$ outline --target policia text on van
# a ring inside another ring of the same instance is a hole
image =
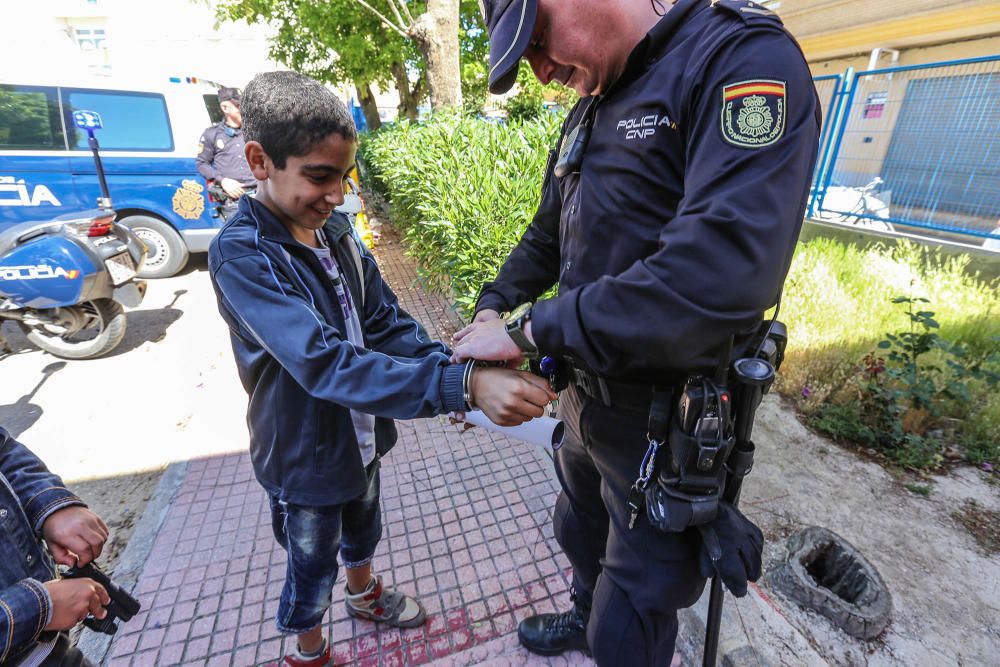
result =
[[[108,183],[120,221],[135,231],[149,251],[141,277],[168,277],[183,268],[191,252],[203,252],[224,222],[207,198],[206,184],[195,166],[196,139],[206,126],[221,119],[215,87],[190,79],[164,80],[162,84],[133,84],[110,79],[44,80],[35,76],[29,81],[0,78],[0,232],[15,224],[49,218],[94,207],[97,178],[85,134],[75,129],[71,120],[73,110],[86,109],[98,112],[105,121],[100,141]]]

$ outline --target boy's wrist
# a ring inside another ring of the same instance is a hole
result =
[[[463,375],[463,397],[466,411],[474,408],[474,397],[472,391],[472,376],[478,366],[478,361],[470,360],[466,365]]]

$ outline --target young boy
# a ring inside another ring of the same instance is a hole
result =
[[[381,535],[378,462],[396,441],[393,418],[425,417],[465,409],[473,403],[498,423],[511,425],[540,415],[554,395],[542,379],[518,371],[450,364],[448,347],[430,340],[421,326],[398,306],[396,297],[383,280],[372,256],[359,244],[345,216],[333,211],[343,201],[344,183],[355,162],[357,135],[350,115],[337,97],[316,82],[291,71],[258,74],[243,91],[242,106],[247,163],[258,182],[256,198],[242,197],[238,209],[210,246],[209,265],[221,312],[229,327],[240,378],[249,395],[250,452],[257,478],[269,494],[275,538],[288,553],[287,574],[276,617],[278,630],[299,635],[297,649],[284,657],[284,664],[294,667],[327,665],[330,653],[321,625],[336,578],[338,551],[346,571],[346,608],[349,615],[398,627],[414,627],[424,622],[425,613],[416,599],[393,590],[372,573],[371,559]]]
[[[66,633],[89,614],[103,620],[110,598],[104,587],[90,579],[61,579],[57,577],[53,561],[69,566],[84,565],[98,557],[108,536],[108,529],[104,522],[64,485],[61,479],[50,472],[38,457],[0,427],[0,590],[0,664],[89,667],[91,663],[70,643]]]

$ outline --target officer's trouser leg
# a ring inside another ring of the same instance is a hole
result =
[[[647,415],[641,411],[628,412],[610,409],[570,388],[560,396],[560,417],[567,422],[566,442],[556,457],[557,471],[563,488],[554,517],[555,534],[574,568],[574,582],[580,600],[592,603],[587,639],[598,665],[668,666],[673,653],[677,630],[677,610],[693,605],[706,584],[697,569],[698,536],[691,531],[675,536],[653,529],[642,515],[630,531],[626,498],[648,445],[645,436]]]
[[[555,456],[556,470],[562,489],[553,512],[554,535],[573,567],[573,583],[577,598],[584,606],[590,607],[599,574],[608,532],[608,513],[600,494],[601,479],[582,443],[578,422],[574,419],[567,419],[565,443]],[[560,416],[577,413],[579,399],[570,391],[564,391],[560,398]]]

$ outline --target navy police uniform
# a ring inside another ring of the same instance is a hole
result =
[[[677,610],[695,603],[705,585],[697,567],[698,532],[667,534],[650,527],[644,516],[629,530],[626,498],[647,448],[646,429],[652,384],[680,383],[690,373],[715,369],[722,347],[734,336],[738,354],[776,299],[790,263],[803,218],[820,134],[820,105],[801,50],[773,12],[744,0],[680,0],[631,52],[622,76],[600,97],[582,99],[570,113],[562,137],[588,116],[594,125],[579,172],[557,178],[553,171],[557,150],[550,155],[537,214],[493,283],[485,284],[476,308],[503,312],[537,298],[558,281],[559,296],[536,302],[531,315],[533,338],[541,353],[570,360],[574,368],[573,381],[560,397],[559,413],[567,426],[566,443],[555,456],[562,489],[554,514],[555,534],[573,566],[577,601],[591,608],[586,638],[598,664],[669,665],[677,632]]]
[[[244,152],[245,142],[241,128],[229,127],[224,120],[205,130],[199,141],[199,150],[195,161],[199,172],[206,180],[220,182],[224,177],[236,180],[245,188],[256,186],[256,181],[248,166]]]

